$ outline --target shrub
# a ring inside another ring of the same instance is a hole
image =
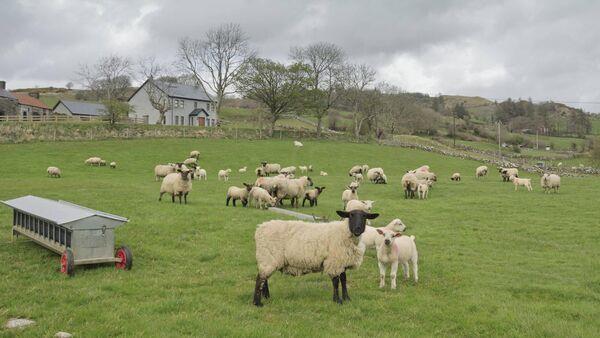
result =
[[[518,145],[514,144],[512,147],[512,151],[515,153],[521,153],[521,149]]]

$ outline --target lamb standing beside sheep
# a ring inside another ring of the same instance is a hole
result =
[[[201,180],[203,178],[206,182],[207,178],[207,173],[205,169],[198,167],[197,167],[194,172],[194,176],[197,180]]]
[[[245,183],[242,184],[246,187],[241,188],[234,186],[229,187],[226,196],[226,206],[228,206],[231,199],[233,199],[232,203],[235,208],[236,204],[236,200],[241,200],[243,207],[247,206],[249,193],[253,186]]]
[[[419,183],[417,189],[419,199],[427,199],[429,187],[429,184],[427,183]]]
[[[526,187],[528,191],[532,191],[531,179],[519,178],[513,175],[511,175],[509,179],[514,184],[515,190],[516,191],[518,190],[518,186],[522,186]]]
[[[364,251],[359,245],[360,235],[364,232],[367,219],[375,219],[380,215],[356,211],[349,212],[337,211],[338,215],[345,220],[326,223],[313,223],[298,221],[291,221],[273,220],[260,224],[255,232],[256,256],[258,271],[254,292],[253,305],[262,306],[261,297],[270,298],[268,280],[273,273],[277,271],[296,276],[314,272],[324,272],[332,279],[333,287],[333,301],[342,304],[344,300],[350,300],[347,289],[346,278],[346,270],[359,266],[362,262]],[[342,297],[339,296],[339,287],[340,281],[342,286]]]
[[[265,209],[269,206],[273,207],[277,204],[277,199],[269,194],[269,192],[261,187],[256,186],[251,188],[249,192],[249,202],[254,205],[258,208]]]
[[[379,236],[380,236],[376,230],[379,229],[387,229],[396,232],[402,232],[406,230],[406,225],[399,219],[394,219],[384,227],[377,228],[367,225],[364,232],[361,236],[360,242],[364,249],[371,248],[371,247],[375,248]]]
[[[561,181],[561,177],[555,174],[549,174],[545,173],[541,178],[541,186],[544,190],[545,193],[550,193],[550,190],[552,190],[556,193],[558,193],[560,187]]]
[[[317,206],[318,206],[318,198],[325,188],[324,186],[322,187],[314,187],[316,188],[305,192],[305,196],[302,203],[303,208],[305,205],[305,201],[308,200],[309,202],[310,207]]]
[[[344,209],[345,209],[349,201],[354,200],[358,200],[358,198],[357,191],[358,187],[348,186],[346,190],[343,191],[341,199],[343,203]]]
[[[391,270],[390,276],[391,280],[391,288],[396,289],[396,279],[398,264],[402,263],[404,274],[405,281],[410,277],[409,266],[410,262],[412,266],[414,282],[418,283],[418,254],[414,236],[405,236],[387,229],[377,229],[377,233],[381,236],[377,240],[377,251],[378,263],[380,271],[380,288],[385,287],[385,282],[386,264],[391,264]]]
[[[218,175],[218,180],[228,181],[229,179],[229,174],[231,173],[231,169],[227,169],[225,170],[219,170]]]

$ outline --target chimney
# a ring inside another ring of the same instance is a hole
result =
[[[39,92],[30,92],[29,95],[30,96],[34,98],[39,99],[40,97],[40,96]]]
[[[5,90],[6,88],[6,81],[0,81],[0,89],[1,89]]]

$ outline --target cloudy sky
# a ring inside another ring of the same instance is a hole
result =
[[[162,62],[172,62],[175,57],[177,41],[182,37],[200,37],[209,27],[228,22],[239,23],[248,34],[260,56],[286,61],[290,47],[320,41],[332,42],[342,47],[351,61],[369,63],[377,70],[377,78],[399,86],[408,91],[451,94],[474,95],[495,99],[531,97],[534,101],[551,100],[566,102],[593,112],[600,112],[600,1],[463,1],[459,0],[431,1],[342,1],[243,1],[239,0],[217,1],[118,0],[110,1],[71,0],[26,1],[0,0],[0,80],[6,80],[9,88],[41,86],[63,86],[70,81],[77,82],[76,70],[81,63],[93,63],[99,57],[116,53],[136,60],[145,56],[154,56]]]

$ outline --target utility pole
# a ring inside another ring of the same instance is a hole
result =
[[[537,128],[536,131],[536,150],[539,150],[539,128]]]
[[[453,147],[456,148],[456,112],[455,110],[457,109],[453,109]]]
[[[501,138],[500,131],[501,133],[500,127],[501,123],[499,119],[497,122],[498,132],[497,130],[498,136],[498,151],[499,149],[498,155],[498,159],[500,163],[501,157]]]

